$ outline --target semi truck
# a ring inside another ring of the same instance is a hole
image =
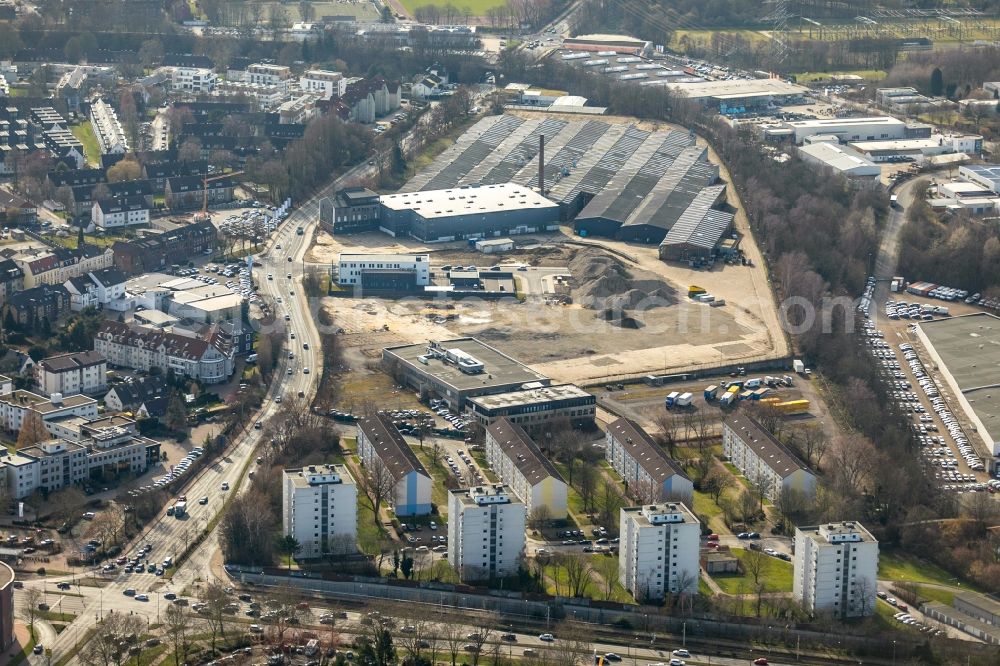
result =
[[[676,401],[676,406],[683,407],[690,406],[693,401],[693,394],[689,392],[685,392],[679,396]]]
[[[706,401],[710,401],[715,400],[718,390],[718,385],[710,385],[703,391],[703,396]]]
[[[674,391],[667,395],[665,402],[665,408],[669,409],[676,405],[677,400],[680,396],[680,392]]]
[[[732,404],[736,399],[736,392],[726,392],[720,397],[719,402],[720,406],[728,406]]]
[[[796,358],[793,362],[793,369],[795,373],[803,374],[805,370],[805,366],[803,361]]]
[[[176,502],[173,508],[174,509],[173,513],[174,517],[178,518],[183,517],[186,513],[186,501],[181,500]]]

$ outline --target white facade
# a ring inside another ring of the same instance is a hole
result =
[[[346,90],[346,78],[339,72],[327,70],[308,70],[298,79],[301,91],[319,94],[325,100],[342,96]]]
[[[417,286],[425,286],[430,283],[429,272],[429,255],[425,254],[416,255],[374,254],[348,254],[342,253],[339,257],[338,279],[339,285],[360,285],[362,281],[362,273],[366,271],[389,270],[401,270],[415,272]]]
[[[700,522],[683,503],[663,503],[624,508],[620,512],[620,538],[619,571],[621,583],[639,602],[661,600],[666,594],[697,593],[699,577]]]
[[[130,150],[126,136],[113,108],[102,99],[98,99],[91,105],[90,118],[102,154],[124,154]]]
[[[449,542],[448,561],[458,572],[462,580],[485,580],[517,574],[520,559],[524,549],[526,514],[525,506],[516,496],[508,486],[496,485],[453,490],[449,492],[448,534]]]
[[[542,506],[551,520],[564,520],[568,513],[568,494],[567,485],[555,467],[542,453],[537,445],[521,427],[501,417],[487,428],[484,447],[487,460],[491,468],[503,482],[511,486],[516,495],[525,503],[526,512],[529,518]]]
[[[78,416],[89,419],[98,418],[97,400],[80,395],[64,397],[58,394],[48,398],[26,391],[19,390],[0,396],[0,427],[9,432],[19,431],[28,412],[37,412],[45,422],[69,416]]]
[[[294,556],[304,559],[319,557],[326,553],[342,554],[353,551],[357,533],[357,485],[345,465],[321,465],[300,469],[292,469],[283,471],[283,499],[282,510],[283,534],[293,536],[302,547]]]
[[[636,422],[626,418],[620,418],[608,425],[605,441],[605,457],[624,482],[630,496],[643,503],[676,500],[691,503],[693,495],[693,484],[680,467]]]
[[[785,125],[792,130],[795,144],[801,144],[808,137],[819,134],[836,136],[840,142],[870,141],[906,138],[906,123],[890,116],[876,116],[872,117],[817,119],[812,120],[790,121]]]
[[[723,423],[723,453],[736,468],[753,484],[761,483],[766,497],[772,501],[778,500],[782,492],[796,491],[808,497],[815,496],[816,477],[798,458],[747,414],[743,412],[730,415]]]
[[[132,204],[112,202],[95,202],[92,207],[92,219],[95,226],[99,228],[105,229],[148,224],[150,220],[150,210],[142,203],[136,203]]]
[[[795,553],[794,562],[793,597],[812,613],[829,613],[838,618],[861,617],[871,615],[875,610],[877,573],[879,552],[878,543],[864,527],[855,522],[840,522],[796,529],[794,544]]]
[[[276,86],[280,89],[283,95],[287,95],[290,91],[292,80],[292,73],[289,67],[285,66],[258,63],[250,66],[246,69],[247,75],[247,82],[253,85]]]
[[[66,396],[84,393],[95,393],[107,390],[107,364],[103,356],[95,352],[86,352],[65,354],[44,359],[35,365],[39,389],[46,397],[57,393]]]
[[[172,71],[171,85],[174,90],[187,91],[197,93],[204,93],[211,92],[215,87],[218,81],[218,77],[213,70],[205,68],[177,67]]]

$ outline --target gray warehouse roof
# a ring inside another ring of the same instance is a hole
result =
[[[686,244],[704,248],[709,251],[716,246],[732,223],[734,217],[732,213],[711,208],[724,193],[725,185],[717,185],[702,190],[677,220],[660,245],[673,245]]]
[[[428,376],[460,392],[534,382],[548,383],[549,379],[496,349],[473,338],[460,338],[436,343],[442,349],[458,349],[471,355],[484,364],[484,371],[478,374],[466,374],[455,365],[438,358],[426,358],[426,364],[417,359],[426,356],[429,344],[417,344],[383,349],[383,356],[397,359],[417,372]]]
[[[514,183],[499,184],[438,190],[426,190],[418,192],[408,192],[380,196],[381,206],[395,210],[411,210],[425,219],[440,218],[479,213],[487,214],[491,213],[529,208],[554,208],[555,204],[531,189]]]
[[[471,403],[486,410],[513,407],[525,405],[550,403],[573,398],[594,398],[594,396],[583,389],[573,384],[565,384],[561,385],[554,385],[480,396],[469,399]]]

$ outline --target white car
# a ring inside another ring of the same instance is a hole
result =
[[[224,491],[228,491],[230,488],[228,482],[223,482],[221,485],[221,490]]]
[[[540,635],[539,634],[538,639],[545,642],[554,642],[555,639],[552,633],[544,633]]]
[[[685,649],[677,649],[672,652],[672,656],[677,657],[688,658],[692,657],[689,651]]]

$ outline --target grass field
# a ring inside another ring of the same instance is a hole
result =
[[[99,165],[101,155],[99,145],[90,122],[86,121],[71,128],[73,135],[82,143],[87,161],[91,164]]]
[[[880,552],[879,557],[879,563],[878,576],[880,580],[903,581],[922,583],[936,583],[946,585],[954,585],[955,578],[944,570],[931,563],[909,556],[897,553]]]
[[[927,585],[915,585],[916,589],[919,595],[925,599],[942,603],[951,606],[953,605],[954,597],[959,590],[955,589],[948,589]]]
[[[844,70],[846,71],[823,72],[809,72],[799,73],[795,75],[797,83],[808,83],[829,80],[831,76],[840,75],[855,75],[860,76],[867,81],[877,81],[885,78],[886,72],[882,70]]]
[[[771,556],[763,555],[761,571],[761,580],[766,587],[766,592],[791,592],[793,584],[793,564]],[[749,594],[753,592],[753,579],[749,574],[741,573],[739,574],[714,574],[712,578],[724,592],[731,594]],[[732,553],[744,563],[749,556],[745,549],[732,549]],[[742,564],[745,572],[746,565]]]
[[[371,0],[329,0],[321,2],[310,2],[314,14],[313,21],[321,20],[325,16],[354,16],[359,20],[379,18],[379,10]],[[270,15],[269,5],[280,5],[286,10],[290,21],[297,22],[302,20],[298,3],[281,4],[277,3],[263,3],[265,17]],[[425,2],[417,2],[416,4],[428,4]]]
[[[467,8],[472,15],[477,16],[484,16],[489,9],[505,5],[505,0],[400,0],[400,3],[412,14],[417,7],[430,5],[442,7],[451,4],[463,11]]]

